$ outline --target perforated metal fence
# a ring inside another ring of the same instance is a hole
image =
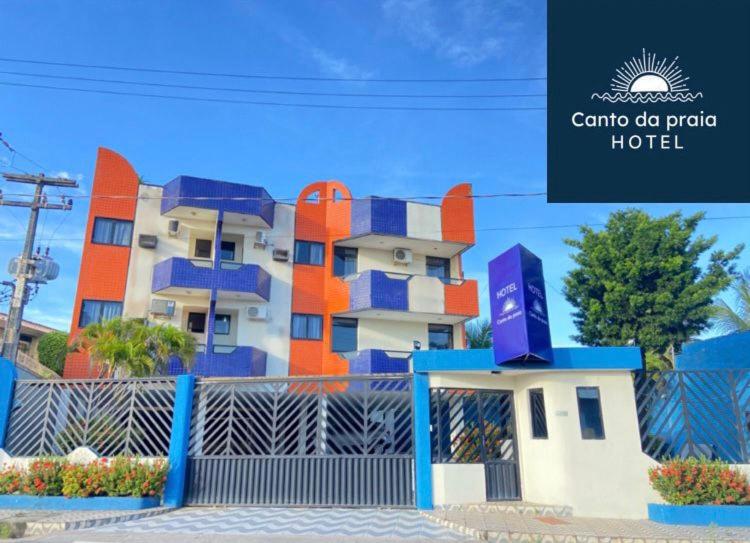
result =
[[[172,378],[135,380],[17,381],[5,447],[9,454],[17,456],[66,455],[78,447],[88,447],[102,457],[124,454],[152,457],[168,455],[174,405],[175,382]]]
[[[188,502],[194,504],[269,504],[340,505],[413,505],[413,454],[411,376],[399,376],[225,380],[201,380],[196,386],[190,442],[190,457]]]
[[[642,447],[643,451],[654,459],[660,460],[666,457],[704,456],[714,459],[720,459],[733,463],[750,463],[750,370],[706,370],[696,371],[634,372],[634,384]]]

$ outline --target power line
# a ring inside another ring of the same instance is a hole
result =
[[[562,229],[586,227],[596,227],[605,226],[607,223],[582,223],[578,224],[540,225],[493,227],[469,229],[448,229],[433,233],[448,232],[454,233],[465,232],[514,231],[523,230],[554,229]],[[729,216],[705,217],[701,220],[707,221],[728,220],[745,220],[750,219],[750,214],[743,216]],[[294,239],[294,235],[287,236],[275,235],[269,235],[268,239],[272,241],[276,239]],[[84,241],[86,238],[58,238],[57,241]],[[14,242],[23,241],[23,239],[0,238],[0,243],[5,242]],[[39,239],[39,241],[49,241],[53,238]]]
[[[35,73],[10,71],[0,71],[1,74],[34,77],[50,79],[80,81],[113,84],[117,84],[206,91],[234,92],[256,94],[335,97],[374,98],[408,98],[431,99],[435,98],[444,99],[479,99],[545,97],[547,93],[513,93],[491,94],[405,94],[383,93],[348,93],[326,92],[296,91],[289,91],[269,89],[255,89],[178,84],[147,82],[74,76],[65,76]]]
[[[390,106],[379,106],[324,104],[310,104],[264,101],[238,100],[221,98],[199,97],[145,93],[99,89],[91,89],[75,87],[64,87],[10,82],[6,81],[0,81],[0,85],[51,90],[79,92],[94,94],[141,97],[194,102],[203,102],[280,107],[295,108],[328,109],[355,110],[400,111],[475,111],[479,112],[500,111],[521,111],[546,110],[546,107],[446,107]]]
[[[309,76],[291,76],[260,74],[247,74],[220,72],[209,72],[190,70],[181,70],[158,68],[148,68],[128,66],[104,65],[46,61],[0,57],[0,61],[4,62],[67,67],[110,70],[149,73],[236,78],[297,81],[319,81],[397,83],[472,83],[495,82],[536,81],[545,81],[547,77],[509,77],[487,78],[414,78],[410,79],[398,78],[315,77]]]

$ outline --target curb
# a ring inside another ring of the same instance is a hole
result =
[[[80,530],[122,522],[160,515],[174,510],[174,508],[164,507],[128,512],[116,513],[110,516],[97,518],[73,520],[65,521],[66,520],[57,521],[53,520],[47,521],[42,520],[23,523],[25,525],[24,537],[48,535],[54,532],[69,530]]]

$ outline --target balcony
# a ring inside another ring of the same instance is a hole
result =
[[[231,262],[221,262],[217,270],[213,266],[213,262],[206,260],[193,260],[176,256],[155,264],[152,279],[152,293],[158,293],[162,295],[192,295],[207,296],[214,288],[218,291],[219,297],[261,302],[270,300],[270,275],[262,268],[255,264],[243,264]]]
[[[443,234],[443,221],[440,206],[411,202],[390,198],[371,198],[360,200],[353,200],[351,204],[351,234],[349,238],[339,240],[335,243],[341,246],[373,249],[390,250],[397,248],[407,248],[419,254],[449,258],[464,251],[470,244],[465,242],[445,240]]]
[[[225,223],[268,228],[273,227],[275,202],[266,190],[261,187],[186,176],[179,176],[165,185],[163,189],[163,198],[161,204],[161,214],[169,217],[183,219],[214,220],[219,211],[223,212]]]
[[[349,307],[336,316],[356,318],[368,318],[452,324],[457,324],[478,315],[478,301],[477,284],[475,280],[445,279],[428,276],[399,274],[380,271],[367,271],[343,278],[349,285]]]
[[[411,352],[399,351],[389,351],[377,349],[369,349],[344,354],[349,361],[349,374],[407,373],[410,369]]]
[[[267,354],[262,350],[248,346],[237,346],[215,345],[211,353],[205,352],[205,346],[201,345],[196,353],[190,373],[198,376],[213,377],[261,377],[266,375],[266,362]],[[168,371],[171,376],[186,373],[184,367],[178,358],[174,357],[170,361]]]

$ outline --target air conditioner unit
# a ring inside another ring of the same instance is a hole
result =
[[[412,263],[413,259],[412,251],[410,249],[400,248],[396,248],[393,252],[393,259],[394,263],[398,264],[402,264],[406,265]]]
[[[290,256],[289,255],[289,250],[285,249],[274,249],[273,252],[273,260],[277,261],[281,261],[285,262],[289,261]]]
[[[269,313],[267,305],[261,304],[254,304],[246,307],[246,314],[248,319],[253,320],[267,320]]]
[[[139,247],[149,249],[155,249],[157,246],[158,240],[156,235],[139,234],[138,243]]]
[[[266,235],[264,231],[257,231],[255,237],[254,248],[259,249],[265,249],[267,245],[267,240]]]
[[[150,313],[156,316],[169,317],[173,317],[175,310],[175,301],[171,300],[159,299],[152,299],[150,307]]]
[[[179,220],[174,219],[169,221],[168,230],[168,234],[172,237],[176,237],[178,234],[180,225]]]

